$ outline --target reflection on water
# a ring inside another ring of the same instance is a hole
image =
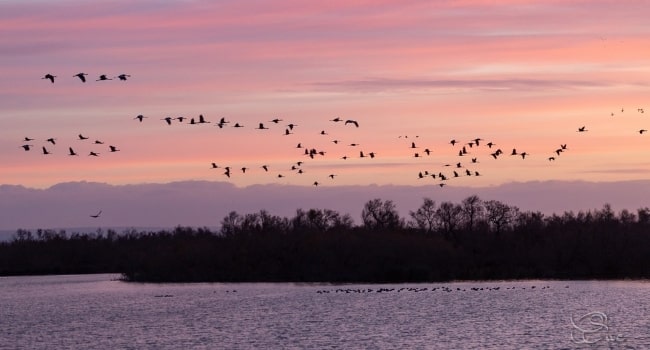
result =
[[[388,349],[416,348],[421,349],[577,349],[650,349],[650,283],[638,281],[573,281],[471,282],[389,285],[268,284],[143,284],[120,282],[117,275],[0,277],[0,348],[51,349],[179,349],[183,348],[206,349],[325,349],[330,348],[363,349],[369,348]]]

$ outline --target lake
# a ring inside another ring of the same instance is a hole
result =
[[[407,284],[344,284],[243,283],[157,284],[121,282],[118,274],[58,276],[0,277],[0,349],[7,349],[650,349],[650,281],[516,281]]]

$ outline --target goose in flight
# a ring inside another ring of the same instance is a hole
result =
[[[69,155],[72,156],[78,156],[78,155],[70,146],[69,148]]]
[[[85,136],[84,136],[81,134],[78,135],[79,140],[85,140],[89,138]]]
[[[588,131],[585,126],[581,126],[583,127],[579,127],[577,131],[578,132],[584,132]]]
[[[224,125],[229,123],[229,121],[227,121],[226,122],[225,117],[221,117],[223,118],[220,118],[220,121],[215,125],[219,127],[219,128],[223,128]]]
[[[336,117],[333,119],[329,121],[336,122],[341,122],[342,120],[341,118],[337,117]]]
[[[42,149],[42,153],[45,155],[47,155],[51,154],[43,145]]]
[[[117,147],[112,145],[109,145],[110,152],[117,152],[121,150],[117,149]]]
[[[94,143],[95,144],[104,144],[104,142],[99,140],[95,140]]]
[[[32,138],[26,137],[22,140],[25,142],[35,141],[34,140],[33,138]]]
[[[264,130],[268,130],[268,127],[265,127],[263,123],[259,123],[259,126],[255,129]]]
[[[57,139],[53,138],[49,138],[45,141],[49,142],[54,145],[56,144],[55,140]]]
[[[102,210],[100,210],[97,214],[91,215],[90,216],[90,217],[95,218],[99,218],[102,212]]]
[[[287,125],[290,130],[293,130],[294,127],[298,125],[291,123]]]
[[[200,124],[209,123],[211,122],[206,121],[203,115],[201,113],[199,116],[199,120],[198,123]]]
[[[216,163],[212,162],[211,164],[211,168],[214,169],[219,168],[219,167]]]
[[[334,179],[336,175],[337,174],[331,174],[330,173],[329,178]]]
[[[91,152],[87,155],[97,157],[99,156],[99,153],[93,151],[89,151]]]
[[[29,151],[33,145],[29,144],[26,144],[21,146],[25,151]]]
[[[96,78],[96,81],[100,81],[111,80],[113,79],[107,77],[107,75],[102,74],[102,76],[101,74],[97,80]]]
[[[130,78],[130,75],[126,74],[121,74],[117,76],[118,79],[122,81],[126,81],[129,76]]]
[[[142,122],[144,118],[148,118],[144,116],[140,114],[140,115],[137,116],[133,119],[136,119],[140,121],[141,122]]]
[[[267,173],[268,171],[268,165],[262,165],[261,168],[263,168]]]
[[[452,146],[456,146],[455,145],[458,141],[454,139],[453,139],[449,142]]]
[[[47,74],[43,77],[40,79],[47,79],[51,81],[51,83],[54,83],[54,78],[56,78],[56,76],[48,73],[49,74]]]
[[[236,124],[232,126],[236,128],[241,128],[245,126],[238,124],[240,123],[234,123]]]
[[[287,128],[286,130],[285,128],[285,132],[284,134],[285,136],[288,135],[294,134],[290,131],[291,130]],[[298,144],[299,146],[300,146],[300,144]],[[299,148],[301,147],[299,147],[297,147]]]
[[[78,77],[81,81],[81,82],[85,83],[86,81],[86,80],[85,76],[89,74],[85,73],[81,72],[82,73],[79,73],[73,76],[74,77]]]
[[[639,134],[644,134],[642,133],[647,132],[647,130],[645,129],[640,129],[639,132]]]
[[[281,120],[282,122],[282,119],[276,118],[273,119],[269,122],[274,122],[272,123],[278,124]]]
[[[358,121],[354,120],[348,119],[350,120],[346,120],[344,124],[345,125],[349,124],[353,124],[355,127],[359,127]]]
[[[172,123],[172,119],[174,118],[170,117],[167,117],[160,119],[163,120],[169,125],[173,124]]]

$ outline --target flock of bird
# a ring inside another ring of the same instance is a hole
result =
[[[375,293],[387,293],[396,292],[394,293],[411,292],[415,293],[422,292],[465,292],[498,291],[503,290],[543,290],[552,288],[548,285],[544,285],[539,288],[535,285],[527,287],[510,286],[503,288],[500,286],[493,287],[489,286],[473,287],[459,287],[453,288],[446,286],[420,287],[394,287],[388,288],[384,287],[374,288],[347,288],[325,289],[320,289],[315,292],[318,294],[352,294]],[[567,284],[564,288],[570,288]]]
[[[51,137],[41,141],[44,145],[41,145],[41,153],[44,155],[52,155],[57,144],[57,138]],[[34,138],[26,137],[23,139],[23,143],[20,147],[25,151],[30,151],[37,146],[30,142],[36,141]],[[79,156],[79,154],[72,146],[68,146],[67,156]],[[107,149],[109,153],[112,153],[120,151],[116,146],[112,145],[108,145]],[[87,156],[99,157],[100,153],[95,149],[88,152]],[[89,144],[98,147],[106,143],[97,139]],[[81,134],[77,134],[77,141],[85,141],[90,138]],[[74,146],[75,148],[78,146]]]
[[[126,81],[130,76],[129,74],[121,74],[113,78],[109,78],[106,74],[100,74],[96,80],[97,81],[105,81],[109,80],[118,79],[122,81]],[[86,83],[87,79],[86,76],[90,75],[89,74],[81,72],[74,75],[73,74],[73,78],[75,77],[79,79],[82,83]],[[49,82],[54,83],[57,76],[49,73],[44,75],[41,79],[45,79],[51,81]]]
[[[438,181],[437,186],[444,187],[452,178],[482,176],[477,167],[481,162],[478,158],[487,157],[492,161],[497,160],[507,154],[525,160],[533,155],[525,151],[515,148],[505,151],[493,141],[487,141],[480,137],[467,140],[452,139],[448,142],[450,150],[448,156],[456,158],[448,163],[438,164],[436,169],[424,169],[417,171],[415,178],[419,179],[430,178]],[[209,169],[223,170],[222,175],[229,179],[237,173],[246,174],[254,169],[273,174],[277,179],[285,178],[290,173],[300,175],[304,174],[307,162],[331,154],[328,150],[308,146],[302,142],[295,142],[296,157],[303,157],[281,169],[271,169],[270,164],[259,164],[255,167],[224,165],[219,162],[210,162]],[[201,114],[195,117],[179,116],[167,116],[160,118],[151,118],[141,113],[132,118],[141,124],[150,119],[158,119],[167,126],[182,125],[190,125],[215,126],[221,129],[233,128],[238,129],[247,127],[244,122],[227,120],[224,116],[212,121]],[[356,141],[346,142],[332,137],[328,131],[322,130],[317,134],[328,138],[340,153],[337,157],[343,161],[354,158],[363,159],[373,159],[380,156],[375,152],[361,149]],[[280,118],[276,117],[269,120],[257,122],[251,129],[267,132],[277,128],[278,134],[288,137],[299,133],[299,125],[293,122],[286,122]],[[434,153],[433,146],[421,145],[419,137],[398,136],[406,142],[403,147],[405,156],[410,154],[410,158],[425,159]],[[328,121],[355,130],[361,128],[360,123],[355,119],[335,117]],[[44,140],[40,146],[42,155],[52,155],[58,142],[56,138],[52,137]],[[562,143],[550,149],[547,158],[551,163],[568,150],[567,143]],[[125,81],[132,76],[123,73],[112,78],[105,74],[97,76],[96,82],[117,79]],[[20,147],[25,151],[30,151],[35,147],[34,138],[25,137]],[[90,143],[95,147],[99,147],[105,143],[99,140],[92,142],[86,141],[90,138],[80,133],[77,138],[80,142]],[[78,156],[77,146],[68,145],[67,156]],[[82,83],[86,83],[88,74],[82,72],[71,76],[79,79]],[[58,76],[48,73],[41,78],[54,83]],[[88,151],[87,156],[97,157],[101,154],[96,148]],[[115,145],[108,145],[106,150],[110,153],[121,151]],[[585,133],[589,131],[584,125],[577,128],[576,132]],[[320,186],[324,180],[317,178],[312,181],[314,186]],[[330,180],[335,179],[338,175],[330,172],[326,177]],[[644,134],[647,129],[639,129],[638,134]],[[644,108],[638,108],[637,113],[644,113]],[[617,114],[611,112],[612,118]],[[90,216],[97,218],[99,214]],[[341,145],[346,148],[341,151]],[[620,112],[625,112],[623,107]]]

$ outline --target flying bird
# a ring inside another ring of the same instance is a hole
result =
[[[255,129],[263,130],[267,130],[268,128],[269,127],[265,127],[263,123],[259,123],[259,126]]]
[[[117,147],[112,145],[109,145],[110,152],[116,152],[121,150],[117,149]]]
[[[26,144],[21,146],[25,151],[29,151],[33,145],[29,144]]]
[[[99,155],[100,154],[93,151],[89,151],[91,152],[87,155],[89,156],[93,156],[98,157]]]
[[[134,118],[135,119],[136,119],[140,121],[141,122],[142,122],[144,118],[148,118],[142,115],[139,115]]]
[[[49,138],[45,141],[52,143],[54,145],[56,144],[55,140],[57,139],[53,138]]]
[[[585,126],[581,126],[583,127],[578,128],[577,132],[584,132],[588,131]]]
[[[84,136],[81,134],[78,135],[79,140],[85,140],[89,138],[85,136]]]
[[[45,155],[47,155],[51,154],[43,145],[42,149],[42,153]]]
[[[78,155],[70,146],[69,148],[69,155],[72,156],[78,156]]]
[[[99,218],[102,212],[101,209],[97,214],[91,215],[90,216],[90,217],[95,218]]]
[[[34,139],[27,137],[26,137],[22,140],[25,142],[35,141],[34,140]]]
[[[352,124],[356,127],[359,127],[359,125],[357,121],[355,120],[353,120],[349,119],[351,120],[346,120],[344,124],[346,125],[348,124]]]
[[[98,81],[112,80],[113,79],[109,78],[105,75],[100,75],[98,79],[95,80]]]
[[[40,79],[48,79],[52,82],[50,83],[54,83],[54,78],[57,76],[47,73],[49,74],[47,74],[43,77]]]
[[[86,80],[85,76],[89,74],[86,73],[79,73],[73,76],[74,77],[78,77],[81,81],[81,82],[85,83],[86,81]]]
[[[130,78],[130,75],[126,74],[121,74],[117,76],[118,79],[122,81],[126,81],[129,76]]]
[[[641,129],[640,128],[639,133],[642,134],[645,132],[647,132],[647,130],[645,129]]]

